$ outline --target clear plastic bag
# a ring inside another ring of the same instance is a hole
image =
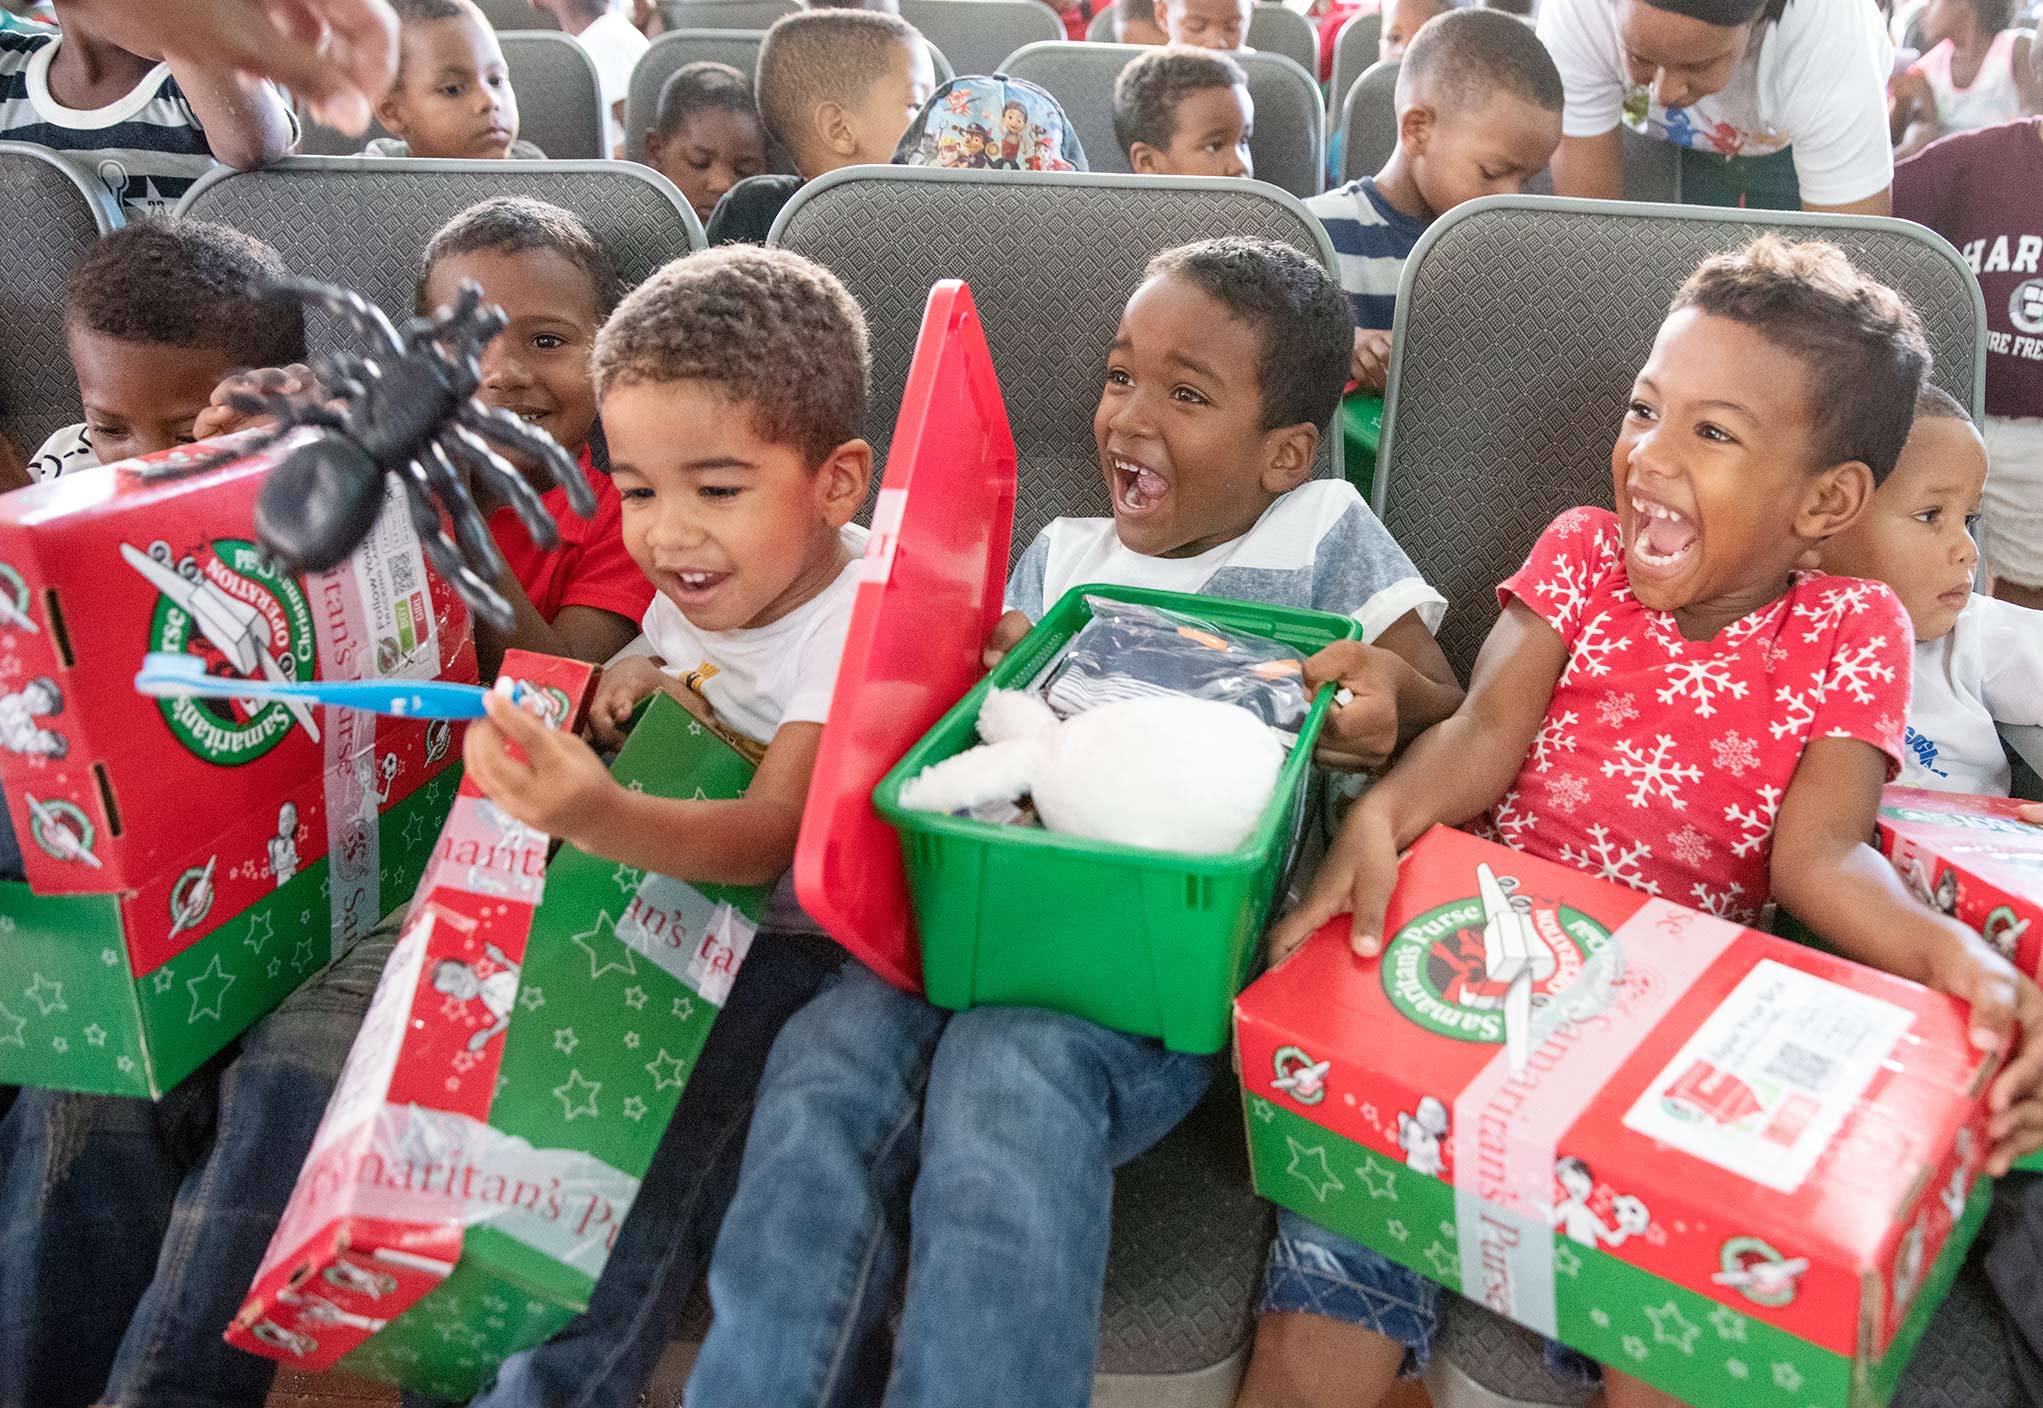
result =
[[[1178,695],[1230,703],[1248,709],[1290,739],[1296,736],[1309,713],[1311,700],[1303,682],[1302,663],[1295,649],[1276,641],[1228,630],[1176,612],[1099,597],[1087,597],[1093,619],[1075,635],[1040,685],[1046,701],[1063,718],[1109,703],[1144,696]]]

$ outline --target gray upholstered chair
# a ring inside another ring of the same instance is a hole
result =
[[[598,159],[606,155],[597,71],[588,55],[573,38],[557,30],[530,28],[498,33],[520,112],[520,137],[537,145],[552,160]],[[344,156],[362,152],[370,140],[390,135],[374,120],[361,136],[353,136],[315,122],[301,107],[299,115],[303,136],[298,151],[307,156]]]
[[[625,162],[461,162],[400,159],[300,157],[247,173],[222,169],[192,187],[178,213],[216,221],[266,240],[296,274],[351,287],[395,317],[411,312],[418,259],[431,235],[457,212],[491,196],[514,194],[546,200],[579,214],[601,239],[626,283],[637,283],[667,262],[704,246],[701,228],[677,189],[651,169]],[[316,346],[324,321],[315,316],[311,328]]]
[[[79,420],[79,397],[64,337],[63,293],[70,266],[104,233],[122,223],[120,213],[106,189],[48,149],[27,144],[0,141],[0,221],[8,233],[0,248],[0,324],[7,332],[0,340],[0,431],[25,454],[33,455],[49,435]]]
[[[798,12],[804,7],[795,0],[660,0],[659,6],[666,29],[765,30],[784,15]]]
[[[551,13],[535,10],[528,0],[477,0],[478,7],[493,27],[500,31],[544,29],[557,29],[558,25]]]
[[[1321,97],[1313,75],[1293,61],[1275,53],[1245,52],[1230,55],[1243,67],[1255,109],[1255,131],[1251,146],[1256,178],[1302,197],[1320,192],[1324,177],[1324,124]],[[1114,81],[1126,64],[1144,52],[1143,46],[1061,42],[1032,44],[1007,57],[1003,71],[1038,84],[1057,98],[1071,120],[1093,171],[1126,173],[1126,159],[1113,133],[1112,96]]]
[[[1330,80],[1327,93],[1327,107],[1330,123],[1337,124],[1347,92],[1366,70],[1377,63],[1382,24],[1382,14],[1373,12],[1353,16],[1342,25],[1335,38]]]
[[[1039,0],[900,0],[900,16],[912,24],[964,74],[988,74],[998,71],[1004,57],[1029,44],[1065,38],[1064,24],[1053,9]]]
[[[1257,0],[1252,6],[1246,41],[1247,48],[1266,53],[1281,54],[1299,64],[1317,81],[1320,70],[1318,33],[1314,22],[1276,0]]]
[[[1376,173],[1395,149],[1398,137],[1395,91],[1399,66],[1396,61],[1372,63],[1348,89],[1341,107],[1337,185]]]

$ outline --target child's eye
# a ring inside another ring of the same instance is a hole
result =
[[[1109,385],[1124,386],[1132,385],[1132,379],[1125,370],[1117,367],[1109,367],[1107,374],[1107,381]]]
[[[1944,511],[1939,507],[1933,507],[1921,511],[1914,515],[1915,519],[1926,526],[1933,527],[1940,523]]]
[[[1733,444],[1737,443],[1734,437],[1720,427],[1710,423],[1704,423],[1698,427],[1698,433],[1705,439],[1713,443],[1722,444]]]
[[[540,350],[557,350],[566,346],[567,340],[560,335],[548,333],[534,335],[531,345]]]
[[[700,497],[713,501],[728,501],[734,499],[743,492],[740,488],[733,486],[705,485],[698,490]]]
[[[1180,386],[1173,388],[1172,398],[1186,404],[1202,405],[1208,404],[1208,400],[1203,394],[1188,386]]]
[[[462,84],[446,84],[439,87],[438,91],[443,97],[456,98],[462,94]]]
[[[1652,407],[1640,400],[1635,399],[1629,402],[1627,408],[1627,417],[1643,420],[1652,420],[1656,416]]]
[[[652,491],[645,487],[620,488],[619,493],[621,502],[649,502],[653,496]]]

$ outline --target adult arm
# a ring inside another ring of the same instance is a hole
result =
[[[1563,138],[1552,165],[1556,194],[1574,197],[1616,199],[1623,197],[1624,179],[1621,122],[1627,83],[1614,8],[1604,0],[1547,0],[1537,23],[1539,37],[1553,58],[1564,85]]]
[[[1553,183],[1556,195],[1575,198],[1622,199],[1624,194],[1624,157],[1621,128],[1613,127],[1603,134],[1587,137],[1563,137],[1552,163]]]
[[[297,141],[295,123],[280,91],[269,81],[211,63],[199,63],[196,59],[180,56],[167,59],[172,72],[201,126],[214,159],[240,171],[259,167],[286,155]]]

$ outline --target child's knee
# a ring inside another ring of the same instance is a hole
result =
[[[1366,1326],[1299,1310],[1265,1313],[1258,1322],[1251,1363],[1234,1408],[1372,1408],[1407,1368],[1411,1355],[1405,1345]]]

